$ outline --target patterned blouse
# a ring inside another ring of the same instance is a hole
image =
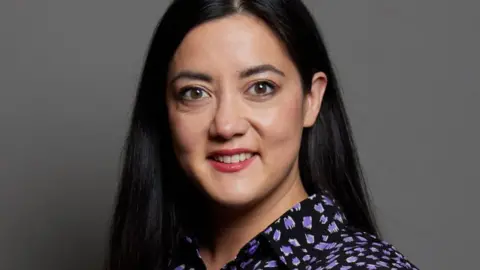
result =
[[[243,247],[234,259],[224,266],[221,270],[262,269],[296,269],[300,270],[319,269],[343,270],[352,269],[380,269],[384,270],[399,269],[418,269],[390,244],[371,235],[348,226],[345,216],[337,205],[334,200],[324,195],[312,195],[289,210]],[[188,237],[184,237],[184,241],[171,259],[169,269],[179,270],[206,269],[199,252],[195,239]]]

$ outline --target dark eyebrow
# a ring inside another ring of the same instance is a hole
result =
[[[206,74],[198,72],[190,71],[180,71],[170,82],[170,84],[172,84],[178,80],[181,79],[187,79],[204,81],[210,83],[213,81],[213,78],[210,76]]]
[[[261,73],[268,72],[273,72],[278,74],[282,76],[285,76],[284,72],[283,72],[272,65],[267,64],[263,65],[255,66],[241,72],[240,75],[241,78],[245,78],[251,76]]]
[[[240,72],[240,78],[244,78],[252,76],[261,73],[269,72],[273,72],[278,74],[282,76],[285,76],[284,72],[283,72],[272,65],[266,64],[252,67]],[[210,83],[214,80],[210,75],[198,72],[186,70],[178,73],[170,82],[171,85],[180,79],[185,79],[198,80]]]

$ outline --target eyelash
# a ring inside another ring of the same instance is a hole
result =
[[[263,97],[269,96],[275,94],[276,91],[278,87],[275,83],[274,83],[270,81],[264,80],[262,81],[258,81],[251,85],[247,90],[247,92],[254,88],[256,86],[261,85],[259,84],[264,84],[271,89],[271,92],[264,94],[260,94],[258,95],[254,94],[254,96],[258,96]]]
[[[248,92],[255,87],[261,85],[261,84],[266,85],[269,89],[270,87],[270,92],[269,92],[265,94],[251,94],[251,96],[260,97],[265,97],[270,96],[276,93],[278,86],[274,83],[270,81],[266,80],[262,80],[264,81],[258,81],[252,84],[246,91],[247,92]],[[200,87],[185,87],[178,93],[178,97],[180,100],[187,101],[192,101],[199,100],[205,98],[205,96],[202,97],[197,99],[187,98],[184,97],[189,93],[189,91],[199,90],[207,96],[210,97],[211,95],[205,90]]]
[[[210,94],[208,94],[208,92],[200,87],[185,87],[179,92],[178,97],[180,100],[189,101],[194,101],[198,99],[185,98],[186,94],[190,91],[198,90],[205,94],[205,95],[210,96]],[[203,98],[205,98],[204,96]],[[202,99],[201,97],[200,99]]]

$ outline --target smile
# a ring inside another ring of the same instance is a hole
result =
[[[254,155],[251,153],[239,153],[241,154],[219,156],[215,156],[212,158],[216,161],[224,163],[231,164],[242,162],[246,160],[251,158]]]
[[[240,171],[248,167],[252,162],[255,158],[256,154],[248,150],[244,149],[234,149],[230,150],[224,150],[215,152],[209,156],[209,161],[212,167],[218,171],[226,173],[231,173]]]

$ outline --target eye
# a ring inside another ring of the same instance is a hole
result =
[[[276,85],[270,82],[266,81],[260,81],[262,82],[258,82],[251,86],[247,91],[249,94],[257,96],[263,96],[272,94],[276,89]]]
[[[179,95],[181,99],[190,101],[199,100],[201,99],[210,97],[210,95],[204,90],[200,88],[196,87],[188,87],[190,88],[185,88],[185,89],[181,91]]]

